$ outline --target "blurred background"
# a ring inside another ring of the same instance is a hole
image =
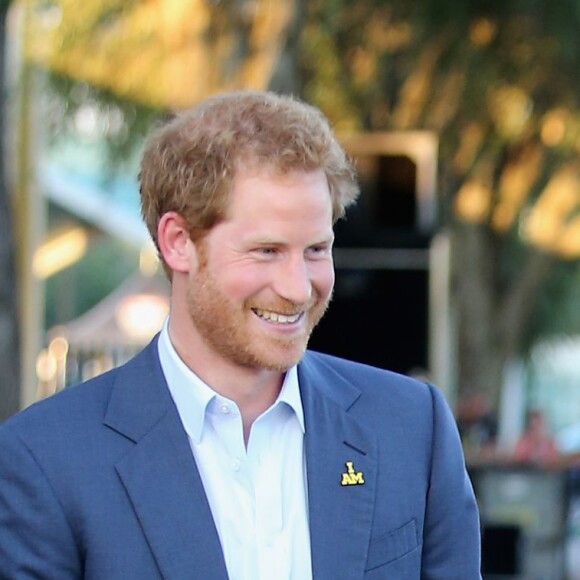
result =
[[[139,215],[137,172],[144,137],[153,124],[217,91],[238,88],[270,89],[298,95],[323,109],[356,163],[362,188],[361,201],[336,228],[336,292],[330,311],[312,337],[311,347],[430,380],[442,389],[455,413],[482,514],[485,577],[536,580],[580,580],[580,73],[580,0],[216,0],[0,0],[3,159],[0,175],[0,420],[37,400],[125,361],[155,335],[168,311],[168,288]]]

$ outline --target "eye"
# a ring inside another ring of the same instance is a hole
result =
[[[253,253],[265,257],[269,257],[277,255],[279,253],[279,249],[275,247],[268,246],[264,246],[262,247],[254,248]]]
[[[308,255],[315,257],[321,257],[329,255],[331,252],[331,245],[327,243],[317,244],[309,247],[307,250]]]

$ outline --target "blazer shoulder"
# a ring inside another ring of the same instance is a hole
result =
[[[102,374],[78,384],[69,386],[53,395],[32,404],[4,421],[0,426],[0,436],[5,436],[11,433],[20,434],[25,439],[34,434],[51,438],[51,433],[62,432],[68,428],[78,428],[84,423],[87,427],[96,422],[101,422],[106,410],[111,394],[114,385],[122,374],[138,372],[139,367],[146,363],[144,359],[147,348],[123,365],[114,368]]]
[[[57,393],[46,398],[35,402],[9,418],[0,425],[0,434],[13,431],[17,433],[44,432],[49,432],[60,424],[59,430],[69,423],[88,419],[90,415],[96,413],[102,415],[106,406],[115,377],[118,369],[114,369],[109,372],[76,385],[70,386]]]

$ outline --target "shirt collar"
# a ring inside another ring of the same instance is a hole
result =
[[[298,380],[297,366],[294,366],[287,370],[281,391],[275,404],[279,402],[287,404],[294,412],[299,423],[303,433],[305,433],[305,429],[304,416]]]
[[[206,411],[209,404],[214,398],[219,397],[218,393],[211,388],[186,365],[180,357],[173,346],[168,331],[168,319],[166,319],[159,336],[158,345],[158,351],[161,365],[170,392],[178,411],[184,428],[193,442],[197,443],[201,442]],[[304,434],[305,430],[304,416],[299,387],[297,367],[293,366],[286,373],[280,393],[272,408],[280,403],[288,405],[294,412]]]
[[[161,366],[170,392],[176,406],[185,430],[194,442],[199,443],[201,439],[205,414],[207,406],[217,394],[195,374],[183,361],[177,353],[171,342],[168,329],[168,319],[166,319],[161,331],[158,342],[158,349]]]

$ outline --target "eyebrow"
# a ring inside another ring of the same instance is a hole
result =
[[[263,236],[265,237],[258,236],[253,239],[250,235],[245,241],[250,243],[263,245],[282,246],[288,244],[288,242],[279,238]],[[308,243],[307,245],[310,246],[317,244],[326,244],[334,241],[334,232],[332,232],[327,236],[317,238],[313,241]]]
[[[241,241],[247,245],[268,246],[274,246],[279,247],[289,245],[289,242],[282,240],[274,238],[263,237],[263,238],[258,237],[256,238],[248,238]],[[323,238],[317,239],[307,244],[306,247],[323,244],[331,244],[335,241],[335,237],[333,233],[332,234]]]

